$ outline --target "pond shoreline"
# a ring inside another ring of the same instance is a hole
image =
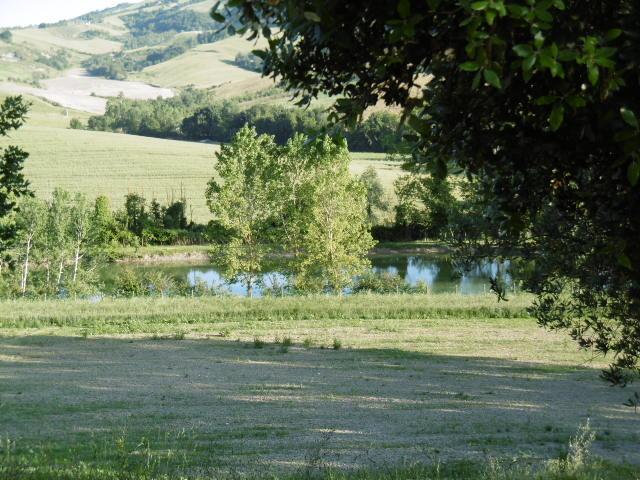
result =
[[[212,260],[209,251],[211,247],[207,245],[197,245],[189,247],[181,246],[157,247],[142,247],[132,252],[122,251],[118,253],[118,257],[113,261],[117,264],[131,264],[142,265],[183,263],[183,264],[207,262]],[[399,242],[397,246],[392,243],[385,243],[381,246],[373,249],[368,253],[369,257],[392,255],[434,255],[451,253],[451,249],[447,245],[437,244],[428,244],[424,242],[418,242],[413,246],[406,242]]]

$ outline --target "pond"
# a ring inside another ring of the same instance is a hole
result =
[[[510,265],[508,261],[500,262],[493,260],[487,260],[477,263],[470,270],[459,272],[451,256],[441,255],[421,255],[391,255],[375,256],[371,258],[372,268],[374,272],[386,272],[399,275],[408,285],[415,286],[421,283],[427,285],[430,292],[437,293],[450,293],[473,294],[485,293],[489,291],[489,278],[500,274],[508,286],[513,286],[513,280],[509,269]],[[179,280],[185,281],[192,285],[203,282],[210,287],[216,287],[235,295],[246,296],[247,292],[246,287],[240,283],[226,283],[220,273],[220,269],[214,264],[163,264],[141,265],[111,265],[103,270],[102,277],[107,287],[112,286],[119,271],[125,268],[132,268],[140,274],[159,272]],[[266,286],[284,286],[287,282],[286,276],[279,272],[276,265],[271,272],[266,273],[263,281]],[[261,296],[261,288],[257,286],[254,290],[254,296]]]

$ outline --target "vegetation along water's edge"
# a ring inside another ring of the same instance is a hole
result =
[[[111,255],[116,263],[127,264],[183,263],[196,263],[210,260],[212,247],[208,245],[150,245],[142,247],[120,247],[114,250]],[[446,254],[451,252],[450,247],[445,244],[426,241],[417,241],[413,242],[382,242],[378,244],[369,252],[369,256],[388,255],[429,255]]]

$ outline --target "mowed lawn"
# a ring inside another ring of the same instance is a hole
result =
[[[611,461],[640,463],[640,415],[622,405],[630,391],[610,387],[597,377],[604,360],[591,361],[564,335],[543,331],[525,313],[531,297],[512,297],[509,303],[497,304],[493,296],[362,296],[347,298],[316,297],[253,300],[240,298],[138,299],[133,300],[4,302],[0,304],[0,398],[2,405],[2,437],[14,442],[7,461],[40,468],[98,466],[105,472],[139,468],[178,475],[215,477],[219,473],[307,472],[321,467],[382,469],[414,463],[505,460],[515,457],[533,463],[562,455],[579,426],[588,420],[597,437],[591,453]]]
[[[73,192],[82,192],[92,199],[99,195],[107,195],[115,208],[121,207],[128,192],[142,194],[149,200],[156,198],[163,204],[184,194],[190,208],[189,213],[195,222],[207,222],[211,217],[206,205],[205,192],[207,183],[214,174],[215,155],[220,146],[212,144],[159,139],[129,135],[68,129],[70,118],[86,119],[88,115],[52,106],[39,99],[28,97],[33,104],[27,124],[8,138],[0,138],[0,146],[19,145],[31,154],[25,165],[25,173],[37,195],[46,199],[57,186]],[[383,154],[367,153],[355,153],[351,171],[358,175],[370,165],[379,170],[380,177],[389,194],[393,194],[393,181],[402,174],[399,162],[386,162]]]

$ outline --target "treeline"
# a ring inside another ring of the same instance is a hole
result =
[[[127,195],[122,209],[113,210],[108,197],[100,196],[92,202],[84,195],[71,193],[57,188],[47,200],[30,197],[23,199],[20,203],[11,228],[15,231],[15,239],[3,262],[15,275],[2,284],[5,294],[47,294],[56,295],[66,292],[85,293],[96,285],[96,268],[112,259],[120,247],[152,245],[183,244],[222,242],[227,238],[228,233],[213,221],[210,225],[197,225],[188,219],[188,206],[186,200],[182,198],[162,204],[155,199],[148,201],[143,196],[133,193]]]
[[[301,109],[267,104],[244,107],[236,100],[216,101],[210,93],[198,90],[188,89],[176,97],[168,99],[140,100],[131,100],[121,97],[110,99],[104,115],[91,117],[88,122],[88,128],[92,130],[110,131],[156,137],[218,142],[229,142],[240,128],[246,124],[254,126],[259,134],[273,135],[277,143],[282,145],[296,133],[322,130],[330,126],[326,112],[320,109]],[[347,138],[350,149],[354,151],[385,152],[397,151],[404,147],[398,116],[388,112],[375,112],[356,128],[348,129],[334,127],[333,131]]]
[[[184,3],[182,5],[167,9],[141,10],[133,14],[127,15],[122,17],[125,24],[134,35],[143,35],[147,33],[184,32],[212,30],[215,26],[215,23],[207,13],[186,9]]]
[[[437,240],[450,244],[461,246],[498,237],[498,232],[494,221],[485,214],[489,210],[478,184],[461,177],[451,176],[442,180],[426,173],[414,172],[396,179],[394,186],[397,202],[394,208],[394,222],[389,224],[372,222],[372,236],[379,241]],[[382,211],[383,205],[389,206],[388,202],[378,202],[378,211]]]

